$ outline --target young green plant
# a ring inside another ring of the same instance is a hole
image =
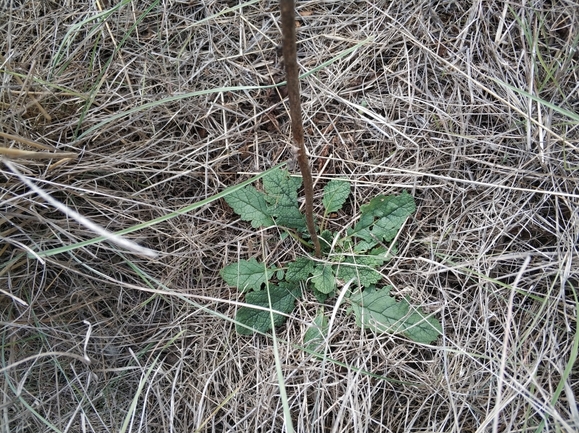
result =
[[[378,283],[382,280],[380,269],[396,251],[396,246],[392,243],[405,221],[415,210],[415,202],[411,195],[405,192],[396,196],[379,195],[360,207],[360,217],[356,224],[337,233],[326,229],[320,232],[322,260],[303,255],[281,267],[259,262],[254,258],[230,264],[221,270],[221,276],[229,285],[237,287],[245,296],[246,305],[239,309],[236,316],[237,330],[240,334],[250,334],[255,331],[265,332],[271,329],[270,309],[275,310],[273,324],[279,327],[295,307],[295,302],[302,294],[302,287],[309,289],[320,303],[324,303],[336,293],[338,286],[351,281],[346,298],[358,326],[378,332],[400,334],[416,342],[431,343],[441,333],[441,325],[434,317],[411,305],[407,298],[396,299],[390,295],[391,286],[380,287]],[[297,192],[302,182],[301,178],[292,176],[284,169],[275,169],[262,178],[263,192],[251,185],[228,194],[225,200],[241,218],[256,228],[278,227],[306,246],[312,246],[302,237],[308,233],[306,219],[299,209]],[[340,211],[350,194],[350,183],[343,180],[332,180],[325,186],[323,196],[324,216]],[[319,337],[319,333],[311,332],[305,338],[306,345]],[[324,318],[317,318],[314,329],[324,330]]]
[[[287,316],[295,309],[295,302],[302,293],[302,286],[308,287],[320,303],[334,295],[339,284],[347,284],[348,290],[346,296],[358,325],[375,331],[401,334],[417,342],[430,343],[441,333],[441,325],[434,317],[425,315],[420,309],[412,307],[406,298],[398,300],[390,296],[391,286],[381,287],[375,286],[382,278],[379,269],[397,249],[391,243],[406,219],[416,209],[413,197],[406,193],[396,196],[377,196],[361,208],[359,221],[340,235],[325,229],[328,214],[341,210],[350,193],[350,183],[342,180],[331,180],[324,189],[323,200],[324,212],[318,237],[313,214],[313,183],[304,142],[304,131],[302,123],[296,44],[294,0],[280,0],[283,41],[283,52],[286,71],[292,132],[295,143],[295,153],[303,178],[292,177],[286,170],[276,169],[263,178],[263,192],[250,185],[228,194],[225,200],[242,219],[251,223],[254,228],[278,227],[306,246],[314,249],[315,259],[304,255],[282,267],[270,266],[253,258],[228,265],[220,272],[224,280],[244,293],[247,305],[237,310],[236,329],[241,334],[250,334],[255,331],[265,332],[284,323]],[[305,343],[310,347],[322,339],[328,325],[322,310],[305,336]],[[303,185],[305,200],[305,215],[299,210],[297,190]],[[303,237],[308,233],[311,244]]]

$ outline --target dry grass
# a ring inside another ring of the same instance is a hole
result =
[[[385,280],[440,318],[445,334],[432,346],[421,346],[391,335],[373,335],[355,328],[353,318],[340,309],[331,338],[330,361],[323,363],[297,347],[319,307],[313,299],[302,301],[279,335],[284,378],[295,429],[301,432],[570,432],[579,430],[577,347],[579,153],[578,120],[560,111],[579,112],[579,12],[574,1],[311,1],[299,2],[298,54],[305,73],[370,37],[360,48],[302,80],[305,125],[315,176],[320,186],[332,176],[348,176],[356,195],[335,224],[350,224],[359,206],[378,193],[412,191],[419,209],[401,233],[398,256],[383,269]],[[102,242],[44,258],[26,256],[95,237],[94,233],[50,206],[0,162],[0,290],[0,393],[0,432],[104,432],[283,431],[284,420],[270,337],[238,337],[230,320],[241,297],[219,279],[218,270],[238,258],[258,257],[278,264],[300,253],[298,246],[269,231],[259,234],[237,219],[221,200],[126,236],[160,253],[156,259],[128,253],[111,243]],[[11,150],[12,164],[43,190],[109,232],[147,222],[208,197],[290,157],[287,105],[276,88],[257,88],[282,81],[278,2],[261,0],[219,15],[239,2],[185,0],[65,2],[4,0],[0,5],[0,130],[3,148]],[[98,12],[117,7],[105,20]],[[500,82],[540,98],[534,100]],[[41,152],[77,154],[44,156]]]

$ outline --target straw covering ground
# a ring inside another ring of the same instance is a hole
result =
[[[276,348],[270,335],[238,336],[232,319],[244,298],[218,275],[227,264],[253,258],[279,266],[309,251],[275,229],[257,230],[237,216],[222,198],[200,202],[291,158],[288,105],[283,86],[273,86],[284,80],[277,1],[157,0],[5,0],[0,3],[0,428],[0,432],[273,432],[294,429],[301,432],[567,432],[579,431],[579,385],[577,311],[579,214],[579,10],[575,1],[318,1],[298,1],[296,19],[304,120],[317,197],[328,180],[341,177],[352,182],[352,199],[327,222],[335,231],[352,225],[361,206],[379,194],[412,193],[418,210],[401,229],[396,256],[382,268],[383,284],[440,320],[444,334],[432,345],[414,343],[399,336],[360,330],[345,307],[335,308],[335,298],[323,309],[334,316],[323,359],[301,348],[303,338],[322,306],[311,296],[302,299],[278,334]],[[115,232],[146,224],[124,237],[158,253],[154,258],[108,240],[73,246],[101,235],[72,215],[56,208],[25,181],[106,231]],[[275,365],[276,350],[281,362],[283,388],[279,383]],[[284,419],[284,391],[291,421]]]

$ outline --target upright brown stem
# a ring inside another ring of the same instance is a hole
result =
[[[283,54],[286,71],[287,86],[289,99],[292,133],[297,149],[297,158],[303,180],[305,200],[305,212],[307,227],[314,245],[316,257],[321,257],[321,252],[320,243],[316,233],[313,211],[313,183],[311,173],[304,142],[304,131],[302,122],[299,79],[296,49],[296,44],[294,0],[280,0]]]

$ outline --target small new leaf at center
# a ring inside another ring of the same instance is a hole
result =
[[[324,294],[328,294],[335,290],[336,284],[334,273],[331,264],[321,264],[316,266],[313,273],[312,282],[315,288],[320,292]]]
[[[349,182],[342,180],[331,180],[324,188],[323,203],[325,210],[325,215],[335,212],[341,209],[343,205],[349,196],[351,187]]]

